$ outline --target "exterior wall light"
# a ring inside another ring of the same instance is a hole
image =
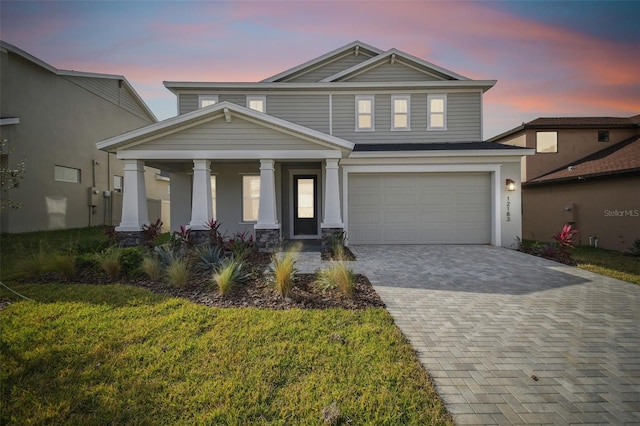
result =
[[[516,185],[514,181],[510,179],[506,179],[506,186],[508,191],[515,191],[516,187]]]

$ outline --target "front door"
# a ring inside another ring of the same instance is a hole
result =
[[[293,236],[317,236],[318,232],[318,205],[317,188],[318,179],[317,175],[293,175]]]

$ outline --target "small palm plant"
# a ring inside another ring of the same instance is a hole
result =
[[[296,265],[297,261],[297,252],[299,252],[301,248],[301,244],[295,244],[282,253],[276,253],[272,258],[272,269],[275,288],[279,295],[284,298],[290,297],[293,289],[295,275],[297,271]]]
[[[329,268],[322,270],[317,273],[316,282],[323,290],[326,290],[338,288],[346,297],[353,297],[354,287],[355,275],[351,269],[349,269],[344,261],[339,261],[333,263]]]
[[[245,265],[241,260],[232,258],[226,258],[219,262],[217,269],[212,278],[212,282],[217,285],[220,294],[224,296],[230,293],[230,292],[236,284],[246,281],[249,275],[244,272]]]

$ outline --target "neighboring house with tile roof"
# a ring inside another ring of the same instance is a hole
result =
[[[597,244],[601,247],[625,252],[640,235],[640,114],[630,117],[577,117],[539,118],[492,138],[492,142],[536,149],[536,155],[522,158],[523,238],[547,241],[565,223],[573,223],[580,232],[577,237],[581,244]]]
[[[57,69],[13,45],[0,40],[0,135],[14,151],[1,152],[3,165],[11,166],[26,158],[27,171],[19,187],[0,195],[23,205],[18,209],[6,209],[0,213],[0,233],[14,233],[53,229],[118,224],[121,216],[124,164],[113,155],[95,148],[96,141],[157,122],[156,118],[124,76]],[[145,174],[148,190],[148,210],[152,220],[161,217],[163,208],[168,215],[168,179],[159,176],[160,170],[147,168]]]
[[[519,191],[508,191],[506,179],[519,183],[520,156],[532,154],[534,150],[482,142],[482,95],[496,83],[492,80],[473,80],[393,48],[385,51],[356,41],[259,82],[164,82],[165,86],[177,96],[178,116],[98,143],[100,149],[111,152],[126,162],[124,215],[117,232],[134,237],[149,219],[141,208],[146,193],[137,173],[146,164],[171,172],[171,228],[187,225],[197,234],[206,232],[206,222],[215,217],[229,233],[248,231],[255,235],[260,249],[267,250],[280,244],[281,239],[314,239],[339,231],[345,231],[349,244],[492,244],[510,247],[521,232]]]

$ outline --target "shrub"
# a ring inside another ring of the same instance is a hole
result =
[[[214,245],[205,245],[197,249],[196,253],[199,259],[198,265],[199,269],[207,272],[215,270],[220,262],[223,258],[224,254],[223,250],[220,246]]]
[[[320,286],[325,290],[337,288],[345,295],[349,297],[353,296],[355,273],[347,267],[346,263],[342,261],[338,261],[333,263],[329,268],[319,271],[316,278],[316,284]]]
[[[220,261],[216,272],[213,274],[212,281],[216,284],[221,295],[225,295],[229,293],[236,284],[246,281],[248,274],[244,273],[245,264],[239,259],[227,258]]]
[[[247,259],[250,254],[254,248],[254,242],[253,237],[248,231],[244,231],[233,234],[229,239],[226,245],[227,250],[231,252],[234,258],[241,259]]]
[[[74,254],[66,254],[60,253],[54,255],[49,262],[49,267],[51,271],[60,274],[65,280],[69,281],[73,279],[77,275],[76,258],[77,256]]]
[[[165,268],[169,266],[174,260],[181,259],[185,257],[186,252],[179,247],[176,247],[170,244],[159,246],[154,247],[154,252],[157,256],[160,263]]]
[[[157,219],[155,223],[147,225],[146,224],[142,225],[142,231],[146,245],[153,247],[157,238],[161,233],[161,229],[163,224],[161,220]]]
[[[158,258],[153,256],[144,256],[142,262],[141,269],[145,275],[154,281],[160,281],[162,274],[162,266]]]
[[[96,259],[100,267],[107,275],[110,279],[114,280],[118,278],[122,270],[121,259],[121,251],[117,248],[113,247],[108,249],[97,255],[96,254]]]
[[[143,258],[143,250],[139,247],[128,247],[119,249],[121,256],[120,262],[122,266],[122,270],[125,274],[129,276],[137,274],[140,270],[142,264]]]
[[[640,239],[636,239],[630,249],[630,254],[633,256],[640,257]]]
[[[579,231],[572,229],[572,225],[566,223],[563,227],[562,231],[554,235],[552,238],[558,242],[560,252],[564,255],[569,255],[568,250],[570,248],[574,248],[573,242],[573,238]]]
[[[185,258],[177,258],[170,262],[166,269],[167,276],[170,283],[174,286],[180,288],[185,288],[187,285],[190,277],[189,264],[188,260]]]
[[[224,248],[225,244],[225,235],[221,233],[219,229],[221,225],[221,223],[215,220],[211,219],[204,225],[208,228],[210,244],[217,247]]]
[[[296,243],[283,253],[276,253],[272,258],[273,267],[272,268],[274,284],[276,290],[281,297],[290,297],[293,287],[295,275],[297,271],[296,267],[297,259],[297,253],[301,248],[301,244]]]
[[[16,268],[16,273],[18,277],[37,277],[41,276],[50,270],[50,252],[45,242],[40,239],[37,250],[25,250],[24,247],[21,251],[25,254],[17,261]]]
[[[175,248],[179,248],[186,251],[190,249],[193,244],[193,239],[191,233],[191,229],[181,224],[179,231],[176,231],[171,234],[171,243]]]

